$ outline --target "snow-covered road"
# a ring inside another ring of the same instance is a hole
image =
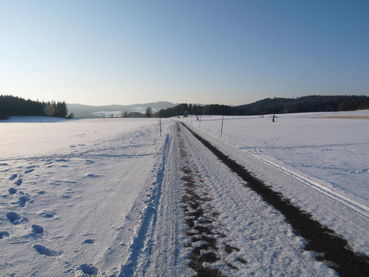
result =
[[[256,210],[252,212],[250,219],[242,215],[250,215],[251,208],[241,201],[244,199],[254,207],[260,201],[270,209],[275,218],[281,217],[281,221],[277,223],[272,221],[271,217],[260,220],[263,224],[271,221],[272,225],[267,227],[270,236],[275,238],[279,241],[285,241],[284,250],[289,246],[295,249],[295,257],[293,253],[286,254],[295,263],[300,260],[299,255],[313,254],[317,257],[311,260],[323,261],[331,266],[342,276],[366,276],[369,271],[368,256],[362,255],[350,250],[352,245],[356,243],[356,252],[365,252],[367,246],[368,218],[350,207],[311,188],[302,184],[300,180],[279,171],[271,171],[268,166],[255,160],[250,156],[222,144],[207,136],[222,152],[217,149],[213,144],[194,133],[202,142],[209,149],[230,168],[233,174],[242,177],[242,180],[237,182],[240,189],[231,192],[227,192],[232,186],[232,182],[227,181],[224,176],[219,176],[222,166],[214,161],[204,162],[204,172],[213,166],[215,170],[211,172],[209,176],[217,175],[220,184],[217,198],[220,206],[226,213],[233,210],[228,206],[231,201],[226,197],[242,196],[232,204],[238,208],[228,216],[233,219],[225,224],[237,230],[238,235],[244,235],[247,231],[238,227],[249,222],[255,223],[257,218],[256,214],[263,214],[263,210]],[[301,272],[297,274],[290,269],[295,264],[290,261],[282,267],[280,272],[272,271],[278,268],[269,261],[264,266],[270,265],[271,272],[262,272],[263,264],[259,262],[256,271],[246,273],[279,276],[289,272],[287,275],[308,275],[312,272]],[[296,238],[305,239],[305,244],[298,246],[294,245],[288,234]],[[247,188],[251,188],[261,198],[254,202],[251,196],[246,194]],[[243,249],[252,249],[253,242],[247,237],[237,242],[239,247],[243,243],[252,243]],[[263,242],[270,237],[261,230],[253,230],[252,234],[261,235]],[[300,198],[296,201],[287,187],[293,187],[295,192],[299,193]],[[313,275],[327,276],[328,272],[324,272],[324,268],[318,268]],[[279,255],[280,251],[272,246],[264,246],[274,255]],[[204,156],[205,150],[198,149],[192,153],[198,156]],[[265,173],[261,181],[252,176],[261,172]],[[286,224],[288,230],[272,232]],[[312,261],[307,258],[301,260],[306,264],[311,265]],[[279,183],[279,187],[270,185],[271,181]],[[262,258],[265,251],[254,256]],[[300,270],[304,267],[297,263],[296,267]],[[244,172],[245,165],[249,172]],[[280,260],[277,265],[284,264]],[[239,223],[234,218],[240,219]],[[186,141],[191,140],[187,136]],[[304,208],[310,208],[307,212]],[[311,271],[313,266],[308,267]]]

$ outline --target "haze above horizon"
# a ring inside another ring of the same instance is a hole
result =
[[[268,97],[297,97],[309,94],[360,94],[369,95],[369,38],[368,1],[288,1],[193,1],[98,1],[92,0],[66,1],[12,1],[0,0],[0,40],[0,93],[41,100],[63,100],[67,102],[94,105],[120,104],[125,105],[160,101],[202,103],[243,104]]]

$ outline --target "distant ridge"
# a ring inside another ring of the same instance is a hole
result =
[[[167,117],[180,116],[189,114],[202,115],[257,115],[277,113],[279,114],[284,113],[314,112],[337,111],[346,111],[362,109],[369,109],[369,96],[359,95],[334,95],[330,96],[312,95],[295,98],[267,98],[248,104],[236,106],[231,106],[215,104],[205,105],[182,104],[165,109],[160,110],[158,114],[161,117]]]
[[[67,108],[69,113],[73,113],[75,118],[86,118],[107,116],[111,115],[115,116],[119,116],[125,112],[130,113],[145,113],[146,107],[151,107],[154,112],[156,112],[162,109],[167,109],[176,105],[176,104],[170,102],[164,101],[160,101],[158,102],[154,102],[141,104],[123,105],[107,105],[97,106],[78,104],[67,104]]]

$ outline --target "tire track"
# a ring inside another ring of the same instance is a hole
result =
[[[295,233],[306,240],[305,250],[316,253],[316,260],[324,262],[341,276],[369,276],[369,256],[354,252],[346,240],[339,236],[332,230],[322,225],[317,221],[308,213],[293,205],[289,200],[284,198],[282,194],[273,190],[262,182],[253,176],[241,165],[240,165],[220,151],[209,142],[193,131],[183,123],[182,123],[196,138],[214,154],[226,165],[246,182],[248,187],[260,195],[264,201],[284,215],[286,222],[290,224]]]
[[[196,276],[217,276],[221,277],[226,275],[218,267],[222,268],[227,267],[231,270],[238,270],[237,266],[229,262],[225,261],[225,257],[233,252],[241,251],[237,247],[233,246],[228,242],[225,242],[227,231],[220,228],[219,219],[219,214],[212,205],[212,199],[208,192],[208,189],[203,180],[196,166],[186,151],[184,141],[180,134],[179,126],[177,126],[177,132],[179,139],[178,145],[181,163],[181,170],[182,204],[181,206],[184,214],[185,224],[187,225],[186,234],[190,241],[184,246],[191,249],[189,256],[190,261],[188,265],[196,272]],[[238,257],[238,262],[244,264],[248,262],[241,257]]]

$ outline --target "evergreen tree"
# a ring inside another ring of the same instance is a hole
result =
[[[7,118],[9,116],[45,116],[45,115],[61,117],[66,117],[67,113],[66,102],[49,102],[47,103],[38,101],[26,100],[22,98],[9,95],[0,95],[0,118],[3,119]]]
[[[147,107],[146,109],[145,116],[149,118],[151,118],[153,116],[153,112],[151,107]]]

